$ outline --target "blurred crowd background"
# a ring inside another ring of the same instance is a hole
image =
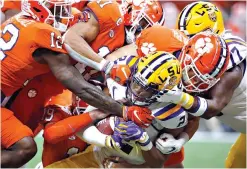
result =
[[[208,1],[213,3],[221,10],[224,20],[225,29],[230,29],[234,35],[238,36],[242,38],[246,41],[246,1]],[[175,28],[176,26],[176,20],[179,14],[184,7],[189,4],[196,1],[174,1],[162,0],[161,2],[163,9],[165,12],[165,26],[169,27],[170,28]],[[223,124],[215,118],[213,118],[209,120],[201,120],[200,125],[199,131],[223,132],[235,132],[231,128]]]

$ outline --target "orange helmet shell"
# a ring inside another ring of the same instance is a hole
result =
[[[179,58],[183,71],[183,80],[184,80],[190,83],[187,86],[184,82],[185,90],[188,86],[187,91],[200,92],[207,90],[217,83],[220,78],[227,69],[227,67],[230,57],[230,53],[227,45],[224,39],[217,35],[213,33],[209,32],[201,32],[194,36],[189,40],[187,45],[185,45],[181,53]],[[189,75],[189,71],[193,71],[193,78],[200,79],[200,83],[196,84]]]

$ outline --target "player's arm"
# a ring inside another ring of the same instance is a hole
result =
[[[96,107],[101,110],[105,112],[110,113],[117,116],[124,117],[125,120],[131,120],[140,126],[144,127],[148,127],[151,122],[153,118],[150,110],[146,108],[142,108],[135,106],[129,106],[131,107],[124,106],[110,97],[106,95],[99,89],[97,87],[92,85],[86,81],[84,79],[76,68],[70,64],[70,61],[68,55],[50,51],[47,52],[47,49],[41,49],[39,53],[43,59],[49,66],[52,72],[59,81],[68,89],[87,103],[92,106]]]
[[[192,107],[187,111],[189,112],[193,115],[197,116],[201,116],[202,118],[209,119],[215,116],[219,115],[219,114],[222,110],[230,101],[233,95],[234,91],[237,87],[241,81],[243,77],[243,64],[245,63],[241,63],[240,65],[233,68],[229,71],[225,72],[223,76],[219,82],[211,89],[206,97],[206,99],[199,97],[195,97],[195,102]]]
[[[64,37],[64,41],[66,49],[71,57],[77,61],[81,63],[84,63],[96,69],[101,71],[105,65],[106,61],[96,53],[94,51],[90,46],[89,43],[90,43],[96,38],[99,33],[100,29],[99,24],[94,15],[87,11],[83,11],[83,17],[84,15],[83,21],[79,22],[74,25],[65,33]],[[91,62],[90,60],[94,61],[95,62]]]
[[[189,114],[188,115],[188,123],[185,127],[183,132],[181,133],[179,133],[181,134],[177,137],[185,141],[185,143],[184,144],[191,139],[197,130],[199,126],[200,117],[196,117]]]
[[[137,56],[136,47],[134,43],[128,45],[126,45],[120,48],[106,56],[106,59],[112,61],[114,61],[122,57],[130,55]]]
[[[184,145],[192,138],[194,134],[197,130],[199,126],[199,117],[195,117],[191,115],[190,114],[188,118],[188,122],[185,127],[174,129],[169,129],[165,128],[162,132],[163,132],[156,141],[156,148],[160,150],[163,154],[168,154],[172,153],[179,152]],[[170,138],[169,135],[170,133],[173,137]]]
[[[98,110],[94,110],[94,111],[88,113],[84,113],[76,116],[73,116],[63,119],[54,116],[61,116],[61,113],[64,113],[62,112],[55,112],[55,114],[51,114],[51,111],[49,112],[48,117],[45,118],[47,119],[53,118],[50,121],[46,122],[44,133],[44,139],[48,142],[52,144],[55,144],[63,140],[68,138],[69,136],[73,135],[80,130],[81,130],[87,127],[95,121],[103,118],[108,115]],[[63,110],[59,110],[57,111],[61,111]],[[53,110],[56,111],[56,109]]]
[[[119,103],[114,100],[110,97],[106,95],[100,90],[96,87],[85,81],[79,72],[75,67],[70,64],[70,61],[68,55],[55,52],[47,50],[48,49],[39,49],[39,52],[35,52],[38,53],[39,57],[42,57],[44,61],[48,64],[51,70],[57,79],[67,88],[86,102],[91,105],[107,112],[109,112],[118,116],[122,116],[122,114],[123,106]]]
[[[18,168],[24,165],[25,164],[34,157],[37,151],[37,147],[35,142],[33,138],[29,136],[27,137],[25,137],[18,141],[7,149],[1,149],[1,161],[0,163],[2,168]]]
[[[142,154],[145,160],[145,165],[146,165],[152,168],[161,168],[166,160],[167,160],[169,155],[163,154],[155,147],[149,137],[149,136],[146,131],[134,124],[134,123],[130,121],[128,122],[122,122],[118,125],[115,127],[115,131],[126,141],[135,141],[139,146],[142,151]]]
[[[226,72],[224,74],[221,79],[215,86],[210,89],[205,98],[198,96],[193,96],[180,90],[171,90],[166,93],[158,98],[159,101],[164,102],[170,102],[181,105],[187,112],[195,116],[199,116],[206,119],[209,119],[219,114],[222,110],[230,101],[235,90],[241,81],[243,77],[244,63],[242,62],[237,66]]]
[[[164,162],[168,159],[169,155],[167,154],[163,154],[154,146],[150,149],[152,150],[146,151],[142,151],[142,154],[146,162],[145,161],[145,165],[149,166],[151,168],[162,168],[164,164]]]

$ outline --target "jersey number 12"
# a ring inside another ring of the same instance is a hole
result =
[[[11,50],[15,45],[18,39],[19,35],[19,29],[17,28],[12,24],[7,24],[9,25],[6,25],[2,31],[2,34],[0,40],[0,58],[1,62],[7,55],[3,52]],[[8,40],[3,39],[6,35],[6,39],[8,35],[12,36],[8,38]]]

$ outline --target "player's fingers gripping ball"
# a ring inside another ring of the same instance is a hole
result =
[[[128,65],[114,65],[111,70],[110,73],[110,77],[121,85],[124,85],[130,76],[131,72],[131,71]]]
[[[140,107],[136,106],[129,106],[131,107],[124,106],[123,111],[123,117],[125,121],[130,120],[132,120],[134,122],[139,126],[143,128],[147,128],[152,122],[152,120],[155,118],[152,116],[152,112],[147,108]]]
[[[111,135],[106,137],[106,142],[105,140],[106,147],[117,150],[121,149],[121,148],[123,145],[121,136],[116,132],[114,131],[115,132]]]
[[[121,122],[117,127],[116,125],[115,130],[119,132],[123,140],[124,139],[126,141],[136,141],[140,140],[140,139],[142,136],[144,131],[143,130],[143,129],[138,126],[132,121],[127,121],[129,122]]]

